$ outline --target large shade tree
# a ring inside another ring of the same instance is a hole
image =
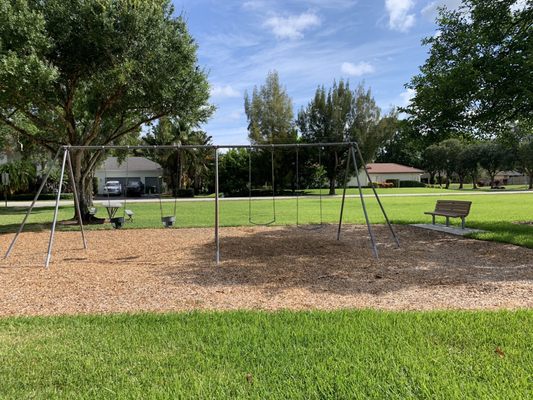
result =
[[[424,136],[428,145],[450,137],[471,136],[491,138],[499,134],[517,121],[530,124],[533,119],[533,76],[533,8],[531,0],[500,0],[496,1],[478,0],[463,0],[462,6],[455,10],[442,9],[437,19],[438,34],[425,39],[423,43],[429,46],[429,56],[417,75],[406,85],[416,93],[410,104],[405,110],[409,115],[409,120]]]
[[[53,153],[62,145],[103,145],[120,144],[129,134],[137,135],[142,126],[165,116],[170,116],[193,125],[206,120],[213,111],[208,104],[209,91],[206,75],[197,65],[196,44],[188,32],[184,19],[175,16],[170,0],[133,1],[129,0],[0,0],[0,124]],[[88,217],[88,208],[92,200],[92,178],[102,152],[72,151],[76,187],[80,194],[82,213]]]

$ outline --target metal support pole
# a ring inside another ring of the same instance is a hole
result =
[[[25,225],[27,220],[33,209],[47,181],[55,163],[60,153],[61,147],[56,153],[46,172],[39,188],[25,216],[7,251],[4,257],[4,259],[8,258],[17,240]]]
[[[357,179],[359,192],[362,206],[365,218],[369,233],[371,241],[373,254],[375,258],[379,258],[378,252],[374,235],[372,227],[367,212],[365,203],[362,189],[359,176],[359,173],[355,151],[353,146],[351,146],[350,149],[354,163],[355,173]]]
[[[339,222],[337,236],[337,240],[341,240],[340,239],[343,217],[345,203],[346,193],[348,181],[351,155],[349,151],[348,152],[348,156],[346,164],[345,175],[344,179],[343,192],[341,206]]]
[[[50,263],[52,247],[53,247],[53,242],[57,220],[60,200],[63,182],[66,163],[68,153],[68,149],[64,149],[64,153],[63,158],[59,184],[54,213],[52,227],[49,242],[47,255],[45,263],[45,268],[48,268]]]
[[[77,189],[76,187],[74,173],[70,154],[70,150],[66,150],[67,152],[67,157],[70,175],[70,178],[73,189],[75,207],[79,223],[84,249],[87,249],[87,245],[84,230],[81,211],[80,208],[80,204]]]
[[[216,256],[216,264],[218,265],[220,261],[220,251],[219,228],[219,157],[218,148],[215,148],[215,234]]]
[[[366,175],[369,183],[373,191],[375,197],[378,203],[391,233],[395,241],[398,248],[400,248],[399,240],[395,232],[383,206],[380,199],[375,187],[374,186],[369,173],[367,169],[358,144],[355,144],[358,154],[363,166]]]

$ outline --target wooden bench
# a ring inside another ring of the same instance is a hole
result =
[[[461,218],[462,223],[461,224],[462,229],[466,228],[465,227],[465,218],[469,214],[472,202],[468,201],[444,200],[437,200],[436,206],[434,211],[430,212],[426,212],[423,214],[432,215],[432,224],[435,225],[435,216],[442,216],[446,217],[446,226],[449,227],[449,218]]]

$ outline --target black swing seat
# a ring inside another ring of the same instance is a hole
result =
[[[167,228],[173,227],[176,219],[175,216],[165,216],[161,218],[161,222],[162,221],[164,227]]]
[[[124,217],[113,217],[115,218],[111,218],[110,221],[114,229],[119,229],[123,227],[125,221]]]

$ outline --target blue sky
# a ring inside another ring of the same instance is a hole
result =
[[[221,0],[173,0],[177,12],[185,16],[191,33],[199,45],[199,64],[208,71],[211,88],[211,102],[217,106],[216,113],[204,128],[213,137],[216,144],[244,144],[248,142],[243,102],[244,91],[263,84],[269,70],[278,70],[282,83],[293,100],[295,113],[310,101],[318,85],[331,86],[334,80],[347,79],[355,87],[360,81],[371,87],[379,106],[387,112],[392,106],[405,105],[411,95],[403,86],[415,74],[426,58],[427,49],[421,46],[421,38],[437,33],[434,21],[437,6],[457,7],[461,0],[251,0],[247,1]]]

